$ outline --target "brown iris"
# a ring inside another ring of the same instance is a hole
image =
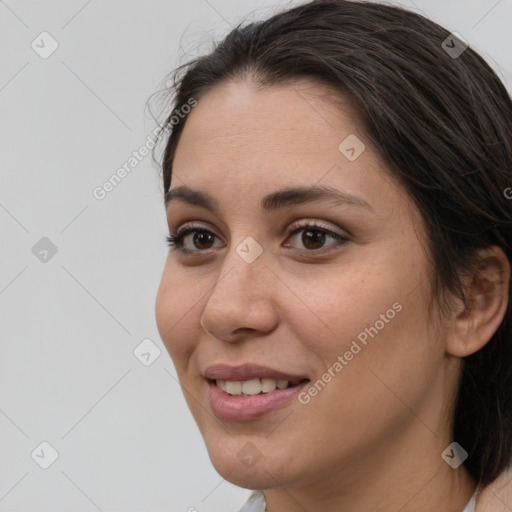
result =
[[[325,233],[318,230],[311,229],[309,230],[304,230],[301,238],[304,246],[310,249],[317,249],[321,247],[325,242]],[[320,247],[315,244],[321,243]],[[310,244],[314,245],[312,248]]]
[[[205,243],[212,242],[213,240],[213,235],[209,233],[203,232],[196,232],[193,236],[193,244],[199,249],[207,249],[211,247],[202,247],[197,245],[196,242],[199,241],[201,245],[201,243]]]

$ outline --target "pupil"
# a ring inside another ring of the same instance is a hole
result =
[[[198,240],[199,238],[200,243],[205,241],[205,239],[209,238],[211,238],[211,235],[207,233],[201,232],[197,233],[196,233],[194,237],[194,245]],[[201,237],[205,237],[206,238],[202,240],[201,241]],[[199,247],[197,248],[202,248],[203,247]],[[197,247],[197,245],[195,246]],[[207,243],[207,240],[206,241]]]
[[[320,241],[322,246],[325,239],[325,234],[320,231],[316,230],[307,230],[309,231],[304,231],[303,235],[302,240],[305,246],[312,249],[316,249],[320,247],[314,243]],[[313,247],[310,246],[311,243],[313,243]]]

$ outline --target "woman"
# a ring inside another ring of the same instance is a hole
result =
[[[205,441],[213,465],[224,478],[238,486],[256,490],[242,511],[414,511],[463,512],[506,509],[512,450],[512,314],[511,309],[512,203],[506,191],[512,186],[512,101],[496,74],[461,38],[419,15],[394,7],[365,2],[322,0],[292,8],[265,21],[234,29],[213,52],[178,69],[174,77],[175,107],[165,126],[171,130],[163,158],[163,180],[171,246],[156,299],[156,318],[160,335],[172,358],[188,404]]]

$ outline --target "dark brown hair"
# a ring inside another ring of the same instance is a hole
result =
[[[167,118],[163,133],[169,132],[162,163],[164,194],[170,187],[174,156],[186,119],[176,123],[176,113],[193,98],[198,101],[204,93],[227,80],[248,78],[261,86],[287,85],[301,79],[312,79],[348,98],[357,110],[365,135],[382,159],[391,174],[405,189],[420,211],[426,226],[429,258],[432,266],[432,287],[440,305],[446,291],[467,303],[461,275],[476,271],[476,250],[494,245],[500,246],[512,262],[512,202],[505,197],[504,190],[512,185],[512,102],[506,89],[490,66],[470,47],[457,56],[447,50],[455,44],[449,37],[450,32],[422,16],[397,7],[374,3],[342,0],[318,0],[292,8],[263,21],[236,27],[207,55],[196,58],[175,70],[170,90],[174,96],[173,110]],[[490,341],[480,350],[465,359],[452,421],[453,437],[470,455],[464,463],[472,476],[483,486],[493,481],[512,461],[512,307],[509,287],[508,306],[504,320]]]

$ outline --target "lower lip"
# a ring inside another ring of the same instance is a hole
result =
[[[220,419],[228,421],[249,421],[259,418],[291,401],[310,381],[307,381],[295,386],[283,389],[277,389],[268,393],[250,396],[232,396],[219,389],[215,382],[207,381],[209,388],[209,392],[210,404],[214,412]]]

